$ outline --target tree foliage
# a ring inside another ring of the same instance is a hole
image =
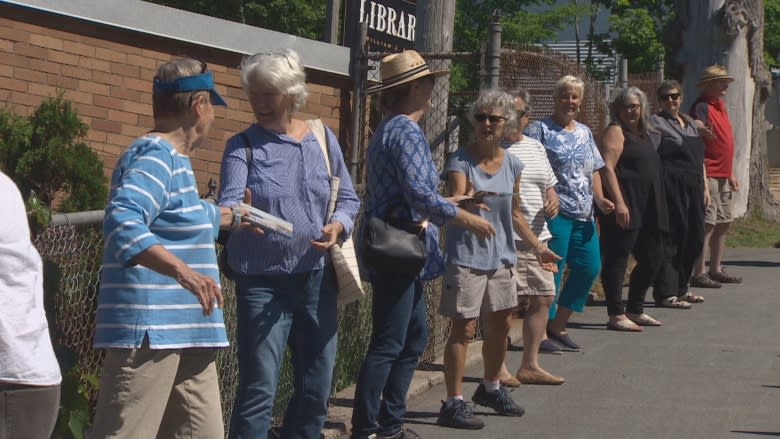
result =
[[[207,0],[149,0],[153,3],[242,23],[312,39],[319,39],[324,27],[326,2],[322,0],[223,0],[219,1]],[[262,47],[258,41],[258,48]]]
[[[775,64],[780,58],[780,0],[765,0],[764,35],[764,39],[765,57],[768,63]]]
[[[55,200],[62,199],[59,210],[67,212],[103,208],[107,197],[107,180],[103,173],[103,163],[84,141],[88,128],[79,118],[70,101],[61,92],[56,96],[45,99],[37,110],[29,117],[23,117],[5,109],[0,109],[0,168],[15,181],[24,197],[28,198],[32,190],[47,209],[51,209]]]

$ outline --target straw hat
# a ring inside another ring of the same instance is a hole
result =
[[[432,72],[426,62],[418,52],[414,50],[405,50],[405,51],[387,56],[382,59],[380,65],[380,70],[381,84],[368,88],[367,93],[374,93],[401,85],[426,76],[432,75],[438,77],[448,74],[448,70]]]
[[[715,64],[707,67],[704,69],[696,86],[701,87],[705,82],[715,80],[722,79],[726,79],[730,82],[734,82],[734,78],[728,75],[726,68],[723,66]]]

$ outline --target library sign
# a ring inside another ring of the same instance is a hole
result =
[[[367,23],[368,31],[369,51],[399,51],[405,49],[410,49],[414,47],[416,23],[416,0],[347,0],[345,8],[346,14],[345,45],[350,47],[357,41],[359,33],[359,27],[361,23]]]

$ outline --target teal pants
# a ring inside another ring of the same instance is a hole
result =
[[[556,301],[550,306],[549,317],[550,321],[554,318],[559,305],[580,313],[585,307],[591,287],[600,272],[601,264],[599,241],[594,221],[579,221],[560,214],[548,221],[548,227],[553,236],[548,245],[550,249],[562,258],[558,263],[558,271],[554,277],[556,288]],[[569,271],[566,283],[561,290],[561,283],[566,265]]]

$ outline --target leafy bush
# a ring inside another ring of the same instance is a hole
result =
[[[46,98],[30,117],[23,117],[6,109],[0,109],[0,168],[15,181],[24,197],[29,198],[32,191],[46,208],[52,209],[54,202],[58,201],[58,210],[68,212],[103,208],[107,197],[107,180],[103,173],[103,163],[84,141],[88,128],[79,118],[70,101],[65,99],[62,91],[57,96]]]

